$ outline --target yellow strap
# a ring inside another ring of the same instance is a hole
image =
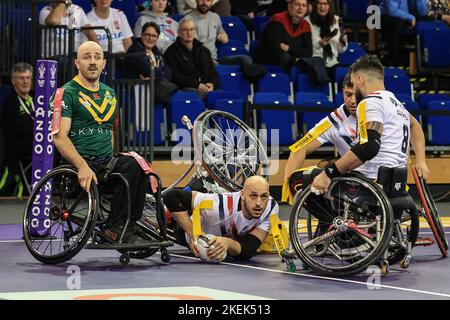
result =
[[[271,231],[277,251],[279,255],[281,255],[281,251],[286,249],[287,245],[287,242],[285,245],[280,229],[284,228],[283,227],[283,225],[276,214],[272,215],[271,215],[270,219]]]
[[[203,209],[212,209],[213,207],[213,201],[211,200],[202,200],[198,206],[194,208],[192,217],[193,229],[193,236],[198,236],[202,235],[202,231],[200,214],[200,210]]]
[[[364,100],[359,104],[358,109],[359,107],[358,120],[358,124],[359,138],[360,144],[364,144],[368,142],[367,130],[366,125],[366,101]]]
[[[314,140],[330,128],[332,127],[332,124],[328,121],[322,121],[324,122],[318,124],[303,137],[295,143],[289,147],[290,151],[295,153],[308,144]]]
[[[288,177],[284,180],[282,188],[282,197],[281,201],[284,202],[288,202],[289,200],[289,204],[293,204],[290,202],[293,202],[293,197],[290,190],[289,181],[289,177]]]

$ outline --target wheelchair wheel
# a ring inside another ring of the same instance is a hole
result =
[[[423,177],[419,177],[415,168],[413,166],[412,171],[422,205],[422,210],[429,225],[443,257],[447,257],[448,244],[444,228],[434,201],[430,191],[425,180]]]
[[[414,246],[418,236],[419,232],[419,216],[417,210],[405,210],[398,226],[395,223],[394,227],[392,239],[388,248],[388,258],[389,265],[393,265],[399,262],[404,258],[407,253],[407,249],[408,243],[411,243],[411,246]]]
[[[85,192],[79,185],[77,173],[74,169],[67,167],[61,167],[51,171],[40,180],[35,186],[27,204],[23,219],[23,230],[24,238],[28,251],[38,260],[46,264],[56,264],[69,260],[83,248],[95,229],[99,211],[98,202],[99,197],[96,185],[92,183],[89,193]],[[33,218],[33,213],[37,210],[43,211],[48,219],[44,224],[45,228],[39,235],[33,234],[32,225],[36,223]]]
[[[309,186],[303,190],[297,198],[292,211],[290,221],[290,236],[293,247],[300,260],[309,268],[321,274],[336,276],[348,276],[362,272],[369,266],[376,263],[384,253],[388,247],[392,234],[393,215],[392,208],[383,190],[374,182],[366,178],[358,176],[344,176],[332,180],[329,190],[324,196],[318,196],[312,193]]]
[[[256,135],[243,121],[231,114],[226,112],[213,110],[202,113],[195,122],[193,133],[196,161],[201,160],[202,166],[215,181],[222,187],[230,191],[238,191],[242,189],[245,181],[249,177],[255,175],[261,175],[268,180],[268,158],[264,147],[259,140]]]

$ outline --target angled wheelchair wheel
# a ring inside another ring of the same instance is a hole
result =
[[[423,177],[419,177],[416,170],[413,166],[412,171],[413,175],[419,195],[422,206],[422,211],[431,229],[437,244],[443,257],[447,257],[448,244],[444,228],[434,200],[425,180]]]
[[[290,220],[290,236],[293,247],[300,260],[309,268],[320,274],[335,276],[348,276],[362,272],[369,266],[377,263],[388,247],[392,234],[393,215],[392,208],[383,190],[374,182],[366,178],[358,176],[344,176],[332,180],[329,190],[324,196],[318,196],[312,193],[309,186],[302,191],[295,201]]]
[[[245,181],[248,177],[255,175],[261,175],[268,180],[268,157],[264,146],[262,145],[257,136],[242,120],[227,112],[213,110],[202,113],[195,121],[193,133],[196,161],[201,161],[203,167],[214,180],[222,187],[229,191],[238,191],[242,189]]]
[[[99,197],[96,185],[92,183],[89,193],[85,192],[79,185],[77,173],[73,168],[65,167],[60,167],[50,171],[36,184],[28,201],[23,218],[23,230],[24,238],[28,251],[38,260],[46,264],[56,264],[69,260],[83,248],[95,229],[99,211],[98,202]],[[33,231],[38,223],[34,216],[38,212],[43,212],[47,218],[39,223],[41,228],[39,232]]]

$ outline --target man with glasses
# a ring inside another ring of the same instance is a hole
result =
[[[193,235],[193,224],[190,216],[193,210],[204,200],[211,200],[213,204],[212,209],[201,209],[201,225],[203,233],[213,235],[209,242],[209,248],[206,253],[211,260],[218,260],[227,255],[239,260],[249,260],[256,252],[259,247],[264,241],[269,231],[270,225],[270,216],[278,214],[279,208],[277,203],[270,195],[268,182],[262,176],[252,176],[245,181],[244,188],[240,192],[216,194],[217,193],[208,194],[185,190],[171,190],[163,196],[165,205],[170,212],[173,219],[176,223],[176,233],[178,243],[189,248],[195,256],[199,257],[198,237]]]
[[[210,52],[200,41],[196,39],[196,31],[194,21],[188,18],[184,18],[179,22],[178,36],[175,42],[165,52],[164,57],[172,71],[172,79],[181,90],[188,90],[195,91],[202,99],[209,92],[215,90],[219,85],[219,77],[214,65]]]
[[[17,63],[12,67],[11,74],[11,82],[14,89],[9,96],[5,99],[1,127],[4,135],[5,145],[6,165],[10,171],[15,177],[17,182],[20,183],[20,168],[19,163],[21,162],[25,165],[31,162],[32,156],[34,121],[34,107],[32,89],[33,71],[33,67],[26,63]]]

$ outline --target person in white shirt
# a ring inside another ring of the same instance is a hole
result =
[[[177,225],[177,239],[181,245],[188,246],[196,257],[200,255],[197,241],[198,237],[193,235],[193,224],[189,215],[203,200],[213,200],[213,209],[202,209],[201,216],[201,225],[203,234],[211,234],[215,236],[209,242],[210,248],[207,252],[209,259],[219,259],[226,254],[238,260],[248,260],[253,256],[268,234],[270,226],[270,216],[278,214],[279,207],[275,200],[270,196],[268,182],[262,176],[252,176],[245,181],[244,188],[240,192],[216,194],[208,194],[192,191],[175,189],[167,192],[163,197],[164,203]]]
[[[53,3],[41,9],[39,17],[39,23],[44,26],[50,27],[57,26],[67,26],[68,29],[73,29],[90,26],[86,14],[82,8],[72,3],[72,0],[68,0],[63,3]],[[43,47],[42,56],[47,57],[51,57],[57,55],[67,55],[69,52],[69,35],[67,30],[57,29],[50,29],[42,31],[42,43]],[[85,30],[81,32],[80,30],[75,30],[74,45],[74,53],[82,43],[88,40],[97,42],[96,34],[91,30]]]
[[[335,14],[334,1],[328,0],[316,0],[313,7],[313,11],[305,19],[311,25],[311,30],[313,49],[313,56],[323,58],[326,67],[330,78],[334,79],[334,67],[339,63],[338,58],[339,55],[347,50],[348,42],[347,34],[342,34],[343,31],[340,27],[340,17]]]
[[[112,46],[112,53],[125,53],[131,45],[133,34],[125,14],[120,10],[111,7],[112,0],[94,0],[94,8],[87,15],[90,25],[95,26],[103,26],[108,28],[111,34]],[[98,41],[104,51],[108,52],[108,40],[106,32],[102,30],[94,30]]]
[[[157,43],[157,47],[163,54],[170,45],[174,43],[177,37],[178,31],[178,22],[173,19],[165,12],[167,5],[167,0],[151,0],[151,10],[145,10],[143,15],[138,19],[134,27],[134,34],[137,39],[141,37],[142,28],[146,22],[154,22],[158,25],[160,30],[160,34]]]
[[[399,101],[392,92],[385,90],[384,83],[384,68],[378,59],[374,56],[366,55],[357,60],[350,68],[351,80],[354,86],[356,99],[358,103],[357,112],[359,143],[355,145],[338,160],[314,178],[311,188],[314,193],[321,194],[327,192],[332,178],[337,177],[352,170],[358,171],[370,179],[377,179],[378,170],[381,166],[392,168],[406,167],[409,154],[410,141],[412,144],[417,158],[415,166],[420,176],[428,177],[429,171],[425,162],[425,142],[423,131],[411,129],[417,122]]]

